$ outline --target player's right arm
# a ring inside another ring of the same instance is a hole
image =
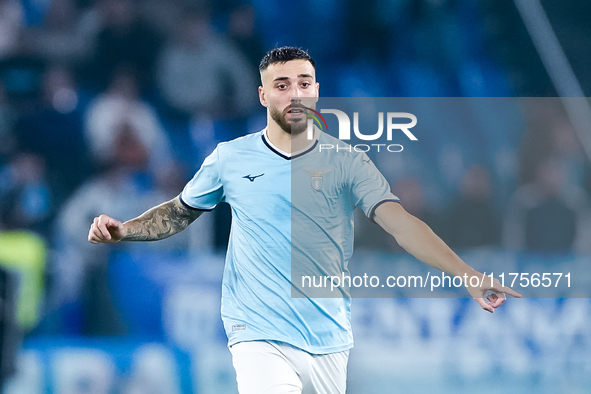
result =
[[[94,244],[99,243],[112,243],[122,241],[154,241],[167,238],[183,230],[187,227],[203,213],[203,211],[190,208],[183,204],[178,196],[169,201],[152,208],[141,215],[135,218],[123,223],[106,215],[101,215],[95,218],[91,226],[88,236],[88,241]]]

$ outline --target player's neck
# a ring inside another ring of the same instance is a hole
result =
[[[267,129],[267,136],[272,144],[283,152],[290,153],[302,150],[312,143],[306,137],[308,133],[300,133],[296,135],[286,132],[275,122],[269,122]]]

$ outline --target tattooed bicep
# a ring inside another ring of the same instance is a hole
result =
[[[180,200],[180,196],[176,196],[171,202],[174,207],[175,213],[180,216],[183,216],[189,219],[191,222],[198,218],[204,211],[190,207],[185,204]]]

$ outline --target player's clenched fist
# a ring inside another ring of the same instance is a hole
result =
[[[103,214],[98,217],[95,217],[89,231],[88,238],[89,242],[96,244],[97,243],[112,243],[117,242],[123,238],[124,232],[123,225],[121,222],[106,215]]]

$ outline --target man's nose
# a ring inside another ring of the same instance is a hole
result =
[[[296,88],[292,89],[292,102],[294,101],[301,102],[302,93],[299,87],[294,87]]]

